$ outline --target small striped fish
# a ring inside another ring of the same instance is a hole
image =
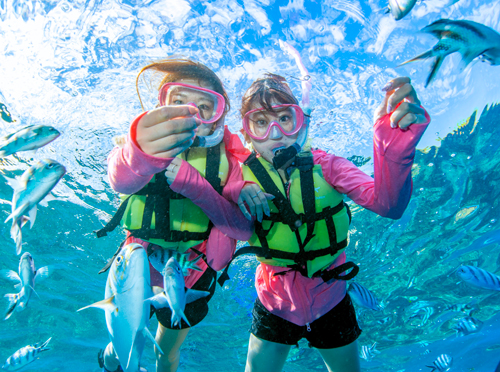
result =
[[[189,269],[200,271],[204,271],[196,265],[198,261],[202,258],[202,255],[198,255],[194,260],[188,260],[190,254],[183,254],[178,252],[174,250],[157,248],[149,257],[150,264],[161,274],[164,269],[166,264],[171,257],[174,257],[181,267],[183,272],[184,277],[190,274],[188,270]]]
[[[47,346],[51,339],[50,337],[48,340],[39,346],[38,344],[26,346],[16,351],[13,355],[8,358],[2,368],[4,370],[10,371],[19,369],[32,362],[38,358],[38,354],[44,351],[51,350]]]
[[[378,301],[373,293],[369,290],[363,286],[355,282],[351,282],[347,291],[351,298],[356,303],[360,306],[371,309],[377,311],[383,309],[382,304]]]
[[[493,290],[500,291],[500,279],[498,276],[480,268],[473,266],[464,265],[457,269],[457,275],[464,281],[473,286],[481,288]]]
[[[427,306],[417,309],[409,318],[409,319],[416,318],[420,318],[421,320],[419,326],[422,326],[426,324],[430,317],[434,314],[435,310],[432,306]]]
[[[377,341],[370,346],[364,345],[361,347],[360,356],[361,358],[367,360],[365,361],[370,361],[374,356],[376,354],[380,354],[380,350],[379,352],[376,348]]]
[[[457,304],[451,305],[445,308],[445,311],[449,311],[462,312],[470,317],[474,311],[475,313],[478,309],[477,304],[476,302],[470,302],[472,303],[464,304]]]
[[[461,319],[457,325],[455,329],[457,332],[457,336],[463,336],[471,334],[479,331],[483,324],[483,322],[476,318],[472,317],[466,317],[462,319]]]
[[[433,369],[429,372],[437,371],[440,372],[444,372],[448,371],[451,367],[452,363],[452,357],[446,354],[442,354],[433,362],[433,366],[425,366]]]

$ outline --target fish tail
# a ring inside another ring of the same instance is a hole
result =
[[[43,343],[40,347],[40,351],[47,351],[52,349],[48,347],[47,346],[50,341],[52,337],[51,336],[48,340]]]
[[[429,58],[433,56],[433,49],[431,49],[415,57],[400,64],[396,67],[399,67],[412,62]]]
[[[20,294],[6,294],[4,297],[8,299],[9,304],[4,319],[5,320],[9,319],[15,310],[19,302],[20,297],[21,298]]]
[[[432,81],[435,77],[444,59],[444,56],[437,56],[432,66],[431,71],[426,81],[425,87],[427,87]]]

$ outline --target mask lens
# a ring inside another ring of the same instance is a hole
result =
[[[291,135],[295,133],[299,123],[297,112],[299,108],[292,106],[287,106],[285,107],[277,107],[274,112],[263,110],[254,111],[249,113],[247,120],[249,134],[257,138],[263,138],[267,136],[271,126],[277,126],[282,133],[286,135]]]
[[[199,113],[202,120],[210,121],[210,120],[214,119],[218,112],[219,106],[218,108],[219,101],[217,96],[208,92],[199,90],[193,88],[182,86],[172,86],[169,87],[165,101],[165,105],[185,105],[189,103],[194,103],[199,110]]]

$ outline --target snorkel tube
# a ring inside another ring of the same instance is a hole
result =
[[[219,144],[223,140],[224,134],[224,123],[222,119],[219,119],[219,122],[216,127],[213,133],[209,135],[205,136],[196,136],[193,143],[192,147],[204,147],[206,148],[215,146]]]
[[[305,126],[299,131],[297,140],[294,144],[287,148],[278,150],[274,153],[273,164],[276,169],[282,168],[286,164],[292,159],[301,151],[303,150],[307,140],[308,129],[310,117],[312,110],[310,106],[310,91],[312,87],[311,78],[301,59],[299,52],[293,47],[285,41],[279,40],[279,44],[281,49],[295,60],[296,64],[300,71],[301,75],[301,83],[302,93],[301,100],[302,102],[301,107],[305,116]]]

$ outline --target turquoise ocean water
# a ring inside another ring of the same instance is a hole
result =
[[[239,100],[251,81],[266,71],[284,74],[300,97],[299,73],[293,61],[280,50],[278,40],[285,40],[300,51],[313,80],[312,101],[315,107],[311,129],[313,145],[355,160],[364,171],[371,174],[372,113],[382,98],[381,87],[394,76],[409,75],[433,121],[421,142],[415,158],[413,198],[400,221],[386,220],[353,205],[353,221],[348,255],[362,268],[355,281],[371,289],[386,306],[379,313],[357,307],[359,321],[363,331],[359,346],[376,343],[380,353],[361,363],[364,371],[424,372],[442,352],[454,357],[451,371],[493,372],[500,359],[500,292],[474,289],[459,280],[454,271],[462,264],[473,265],[500,275],[499,241],[500,147],[500,68],[476,62],[461,72],[457,54],[446,58],[434,83],[424,89],[430,62],[419,62],[396,69],[396,65],[434,46],[435,38],[417,31],[439,18],[474,20],[500,31],[500,1],[461,0],[454,5],[447,1],[420,1],[406,18],[397,22],[380,10],[387,4],[382,1],[182,1],[0,1],[0,101],[11,115],[0,118],[0,136],[31,124],[54,125],[63,136],[34,154],[25,153],[0,159],[0,172],[9,177],[18,176],[38,159],[51,158],[67,166],[68,172],[54,190],[57,200],[39,208],[35,226],[23,228],[23,250],[32,253],[37,267],[52,266],[52,276],[39,283],[27,309],[0,323],[0,363],[22,346],[52,338],[51,349],[24,370],[29,371],[98,371],[95,354],[109,341],[103,313],[95,308],[76,314],[79,308],[102,299],[106,276],[97,274],[124,236],[119,230],[99,240],[93,235],[115,212],[119,201],[107,182],[106,156],[113,147],[112,137],[125,133],[131,120],[141,111],[134,87],[136,72],[148,62],[174,53],[203,62],[221,76],[232,100],[232,110],[226,122],[233,131],[240,129]],[[180,371],[244,371],[253,302],[256,296],[253,281],[256,261],[242,256],[230,269],[231,280],[214,295],[208,317],[192,330],[182,350]],[[283,371],[326,371],[318,353],[302,342],[292,350]],[[18,262],[8,224],[0,223],[1,251],[0,269],[17,270]],[[465,315],[462,305],[475,307],[474,316],[485,323],[479,333],[457,337],[454,327]],[[142,363],[154,371],[153,345],[147,344]],[[12,199],[12,189],[0,180],[0,199]],[[154,104],[155,94],[140,83],[149,108]],[[9,282],[0,280],[0,295],[16,291]],[[0,220],[7,218],[11,206],[0,203]],[[154,318],[149,329],[157,329]],[[1,298],[1,309],[8,304]]]

